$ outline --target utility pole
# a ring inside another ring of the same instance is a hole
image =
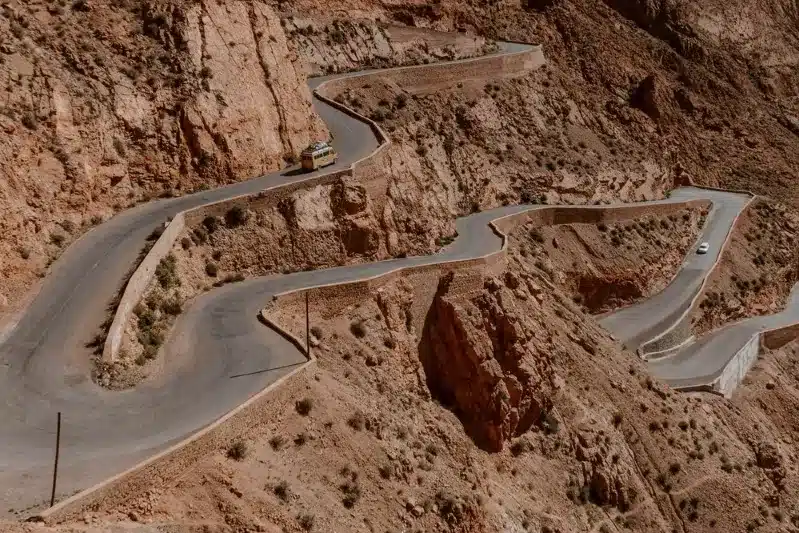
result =
[[[306,354],[310,359],[310,332],[309,309],[309,293],[310,292],[306,291],[305,296],[306,323]]]
[[[55,458],[53,474],[52,492],[51,493],[50,507],[54,506],[56,488],[58,467],[60,444],[61,422],[61,412],[59,411],[57,415],[57,428],[56,443]]]

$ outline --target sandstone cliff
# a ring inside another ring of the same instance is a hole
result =
[[[456,33],[439,32],[420,28],[386,25],[371,19],[355,20],[339,19],[328,20],[324,17],[305,18],[300,15],[284,19],[284,27],[291,44],[306,61],[311,75],[319,75],[349,71],[365,67],[378,68],[428,63],[482,55],[495,50],[495,45],[483,37]]]
[[[2,140],[0,144],[0,200],[4,214],[0,221],[2,260],[0,264],[0,304],[14,307],[34,280],[69,241],[86,228],[128,206],[159,195],[171,195],[248,178],[279,168],[310,140],[326,137],[325,127],[312,111],[301,63],[290,49],[276,13],[266,3],[212,3],[79,1],[67,6],[5,3],[0,14],[0,76],[4,81],[0,94]]]

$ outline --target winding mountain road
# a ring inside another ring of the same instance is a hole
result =
[[[438,254],[254,279],[222,287],[198,297],[179,319],[161,357],[164,367],[157,377],[130,391],[114,392],[99,388],[90,378],[90,358],[85,347],[107,315],[107,307],[153,228],[180,211],[310,177],[293,168],[252,180],[175,199],[160,200],[128,210],[85,234],[57,260],[35,299],[0,348],[0,502],[0,517],[9,510],[44,506],[50,487],[56,412],[64,412],[58,499],[115,474],[201,429],[306,360],[293,345],[255,319],[259,311],[274,293],[315,285],[356,280],[403,267],[471,258],[499,250],[502,241],[487,225],[492,219],[541,206],[510,206],[472,215],[457,220],[458,238]],[[602,318],[603,325],[632,347],[667,329],[687,306],[716,259],[732,222],[748,200],[744,195],[682,187],[657,204],[707,198],[714,204],[701,238],[711,243],[711,252],[705,256],[689,255],[680,272],[665,290],[646,301]],[[314,107],[328,125],[340,155],[339,163],[326,171],[337,171],[372,152],[378,144],[369,126],[315,99]],[[693,354],[686,351],[668,365],[656,365],[652,368],[676,379],[691,378]],[[739,339],[721,337],[700,348],[700,357],[719,363]],[[526,46],[502,44],[499,55],[522,51]],[[313,88],[325,79],[310,80]]]

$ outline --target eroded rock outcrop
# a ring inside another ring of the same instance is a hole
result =
[[[325,136],[325,126],[311,111],[310,91],[305,83],[305,75],[297,61],[297,56],[290,51],[279,19],[272,8],[262,3],[233,2],[218,4],[211,2],[193,6],[186,12],[182,27],[193,69],[201,77],[204,89],[182,108],[181,126],[194,165],[216,167],[225,174],[253,176],[272,169],[284,160],[292,159],[313,139]]]
[[[505,441],[522,433],[541,420],[550,407],[548,395],[552,388],[549,355],[535,348],[529,341],[534,334],[526,325],[510,289],[497,279],[487,279],[484,292],[469,302],[447,294],[452,274],[443,278],[427,320],[419,348],[429,387],[433,395],[456,412],[469,433],[479,446],[492,451],[501,450]]]
[[[577,474],[571,481],[572,486],[578,488],[577,498],[588,500],[600,505],[611,505],[623,510],[629,509],[636,501],[638,493],[635,483],[637,476],[633,469],[629,452],[621,440],[611,438],[607,429],[598,429],[587,424],[582,424],[577,427],[573,441],[576,458],[580,463],[580,469]]]

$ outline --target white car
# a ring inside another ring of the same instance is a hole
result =
[[[702,243],[701,243],[697,250],[697,254],[705,254],[708,252],[709,248],[709,243],[705,242],[704,242]]]

